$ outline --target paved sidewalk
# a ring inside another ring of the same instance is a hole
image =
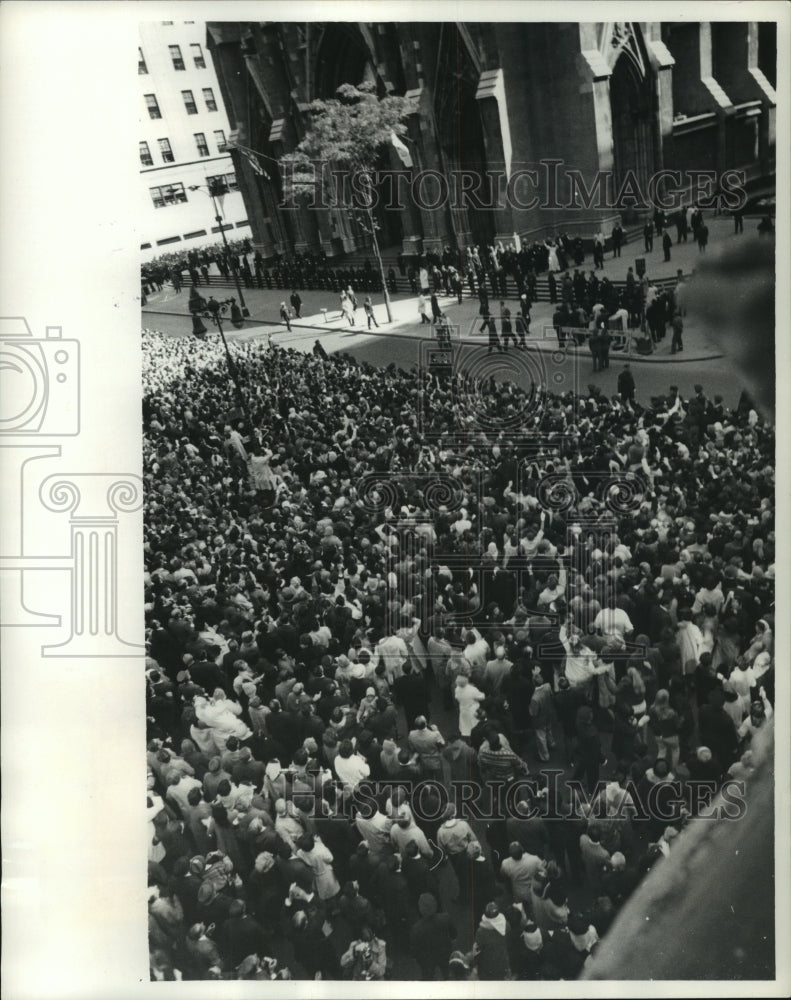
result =
[[[317,339],[328,354],[339,350],[353,353],[358,346],[380,339],[402,338],[420,340],[433,336],[433,328],[419,321],[417,299],[409,298],[390,303],[393,323],[387,323],[385,304],[378,304],[373,312],[380,327],[368,330],[363,310],[358,308],[355,326],[351,327],[338,311],[328,312],[326,322],[323,314],[316,314],[292,321],[290,333],[283,324],[268,326],[253,324],[238,332],[230,331],[230,339],[243,341],[272,338],[276,344],[310,351]],[[612,351],[613,355],[639,363],[669,363],[702,362],[721,357],[721,353],[694,324],[687,323],[684,334],[684,352],[674,355],[670,353],[671,332],[656,346],[651,356],[639,354],[632,348],[625,351]],[[454,342],[465,344],[487,344],[487,334],[481,331],[477,299],[465,298],[460,306],[455,297],[439,296],[440,306],[449,317]],[[531,309],[531,329],[528,342],[535,350],[557,352],[558,344],[552,322],[554,307],[546,303],[537,303]],[[588,347],[582,346],[574,349],[584,356],[589,356]],[[517,308],[515,301],[507,300],[513,314]],[[492,302],[493,312],[496,316],[497,304]]]
[[[378,329],[368,330],[362,305],[357,309],[355,326],[351,327],[341,314],[336,292],[310,290],[301,293],[306,316],[292,321],[290,333],[276,318],[279,301],[288,300],[289,291],[249,289],[244,292],[252,315],[241,332],[228,326],[228,339],[242,342],[272,338],[276,344],[310,351],[317,339],[328,353],[339,351],[353,352],[360,346],[394,338],[424,339],[431,329],[419,321],[416,297],[401,293],[391,300],[392,323],[388,323],[384,304],[381,300],[374,305]],[[637,257],[645,257],[649,279],[674,277],[679,268],[690,276],[703,255],[689,236],[688,243],[674,244],[669,262],[665,262],[660,240],[655,237],[653,252],[643,253],[643,238],[624,247],[620,259],[607,254],[604,267],[596,273],[616,281],[624,281],[628,266],[635,267]],[[723,357],[722,353],[695,324],[694,319],[686,319],[684,335],[684,352],[674,355],[670,353],[670,332],[656,347],[652,355],[618,352],[618,356],[640,364],[683,364],[708,361]],[[170,288],[151,296],[142,311],[143,324],[176,335],[190,335],[191,325],[187,310],[187,289],[177,296]],[[465,285],[465,296],[461,305],[452,297],[439,296],[440,305],[447,314],[457,340],[463,344],[485,344],[488,338],[480,332],[477,298],[470,297]],[[534,349],[553,352],[558,348],[551,322],[555,307],[547,302],[537,302],[531,308],[531,334],[529,340]],[[745,219],[745,236],[735,235],[731,217],[710,217],[705,220],[710,232],[706,255],[712,257],[751,234],[756,220]],[[230,293],[225,289],[202,286],[202,292],[224,298]],[[506,301],[513,314],[517,311],[515,288]],[[497,313],[497,299],[490,298],[493,314]],[[586,273],[591,270],[592,260],[581,267]],[[577,349],[588,356],[588,348]]]

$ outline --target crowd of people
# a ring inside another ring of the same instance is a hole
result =
[[[774,433],[745,396],[735,411],[699,388],[689,400],[674,390],[643,405],[630,394],[547,395],[537,413],[523,390],[505,381],[487,396],[487,420],[469,403],[471,375],[375,368],[346,356],[234,344],[252,426],[232,407],[223,355],[217,344],[143,331],[149,966],[153,980],[324,978],[376,981],[384,978],[573,980],[585,969],[614,918],[649,871],[658,878],[695,815],[727,780],[749,780],[753,742],[772,716],[774,699]]]
[[[548,272],[551,292],[556,285],[554,275],[575,266],[580,267],[591,252],[595,268],[603,266],[605,238],[601,232],[592,241],[559,232],[546,240],[481,243],[461,251],[446,245],[441,252],[429,250],[411,255],[399,251],[394,261],[385,265],[385,280],[391,293],[408,290],[414,295],[429,291],[476,296],[490,288],[492,296],[507,296],[513,288],[519,296],[526,292],[536,302],[538,275]],[[351,284],[358,292],[381,292],[382,275],[369,256],[359,266],[329,258],[324,250],[277,254],[265,260],[258,249],[254,251],[249,240],[229,242],[227,253],[223,244],[163,254],[142,265],[141,280],[144,293],[160,291],[169,281],[177,292],[188,283],[211,285],[214,265],[224,279],[229,279],[233,268],[245,287],[263,289],[325,290],[339,293]],[[619,250],[626,240],[625,231],[617,222],[609,239]]]

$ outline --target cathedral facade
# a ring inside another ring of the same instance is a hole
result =
[[[265,258],[306,250],[334,256],[363,249],[368,239],[342,207],[285,209],[278,159],[296,147],[308,126],[310,101],[333,97],[340,84],[369,82],[382,94],[408,96],[411,109],[404,143],[410,154],[407,169],[395,148],[383,149],[379,169],[418,176],[485,178],[488,186],[474,197],[404,198],[398,208],[378,208],[381,244],[411,252],[517,238],[532,241],[565,230],[587,237],[638,210],[651,210],[658,175],[675,197],[696,198],[695,190],[718,190],[726,173],[748,186],[768,181],[774,175],[776,55],[776,26],[770,22],[458,23],[257,22],[209,23],[207,38],[231,125],[230,145],[255,244]],[[615,193],[643,196],[616,201]]]

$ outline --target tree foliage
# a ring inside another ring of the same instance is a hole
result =
[[[321,162],[323,174],[326,169],[344,170],[357,175],[370,175],[374,171],[379,153],[391,140],[392,134],[401,137],[408,131],[404,120],[412,108],[408,98],[390,95],[379,98],[373,84],[343,84],[337,91],[337,97],[329,100],[316,100],[309,105],[310,124],[306,133],[294,151],[280,159],[286,198],[314,189],[318,179],[315,164]]]

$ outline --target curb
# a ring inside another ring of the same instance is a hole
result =
[[[324,325],[292,323],[292,332],[301,331],[316,331],[327,334],[347,333],[375,337],[382,337],[421,341],[425,339],[412,334],[402,333],[395,330],[384,330],[381,326],[373,330],[349,327],[331,327]],[[683,358],[672,356],[653,357],[649,355],[612,353],[611,359],[638,363],[661,364],[702,363],[723,358],[723,353],[690,356]],[[263,327],[276,327],[269,334],[270,338],[280,333],[289,334],[282,324],[272,321],[247,318],[246,322]],[[543,341],[529,341],[529,345],[542,352],[553,353],[559,348]],[[467,338],[461,338],[452,342],[464,346],[486,346],[487,340],[474,340]],[[142,315],[182,316],[182,314],[158,310],[150,310],[143,308]],[[183,318],[190,318],[188,313]],[[234,337],[229,329],[229,336]],[[285,343],[277,346],[287,346]],[[580,351],[580,356],[586,356]]]

